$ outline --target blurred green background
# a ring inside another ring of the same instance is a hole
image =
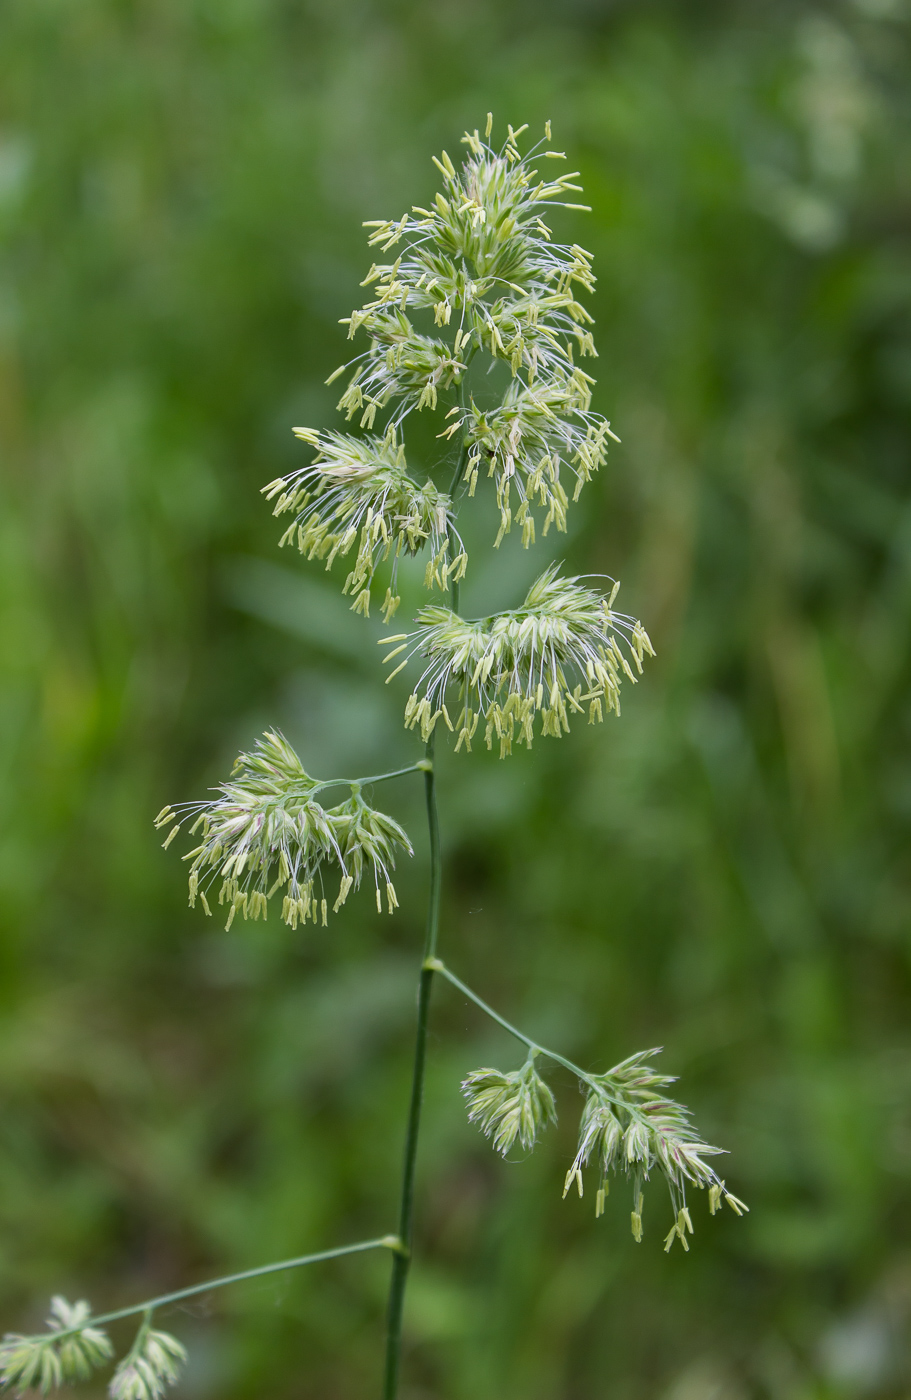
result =
[[[5,0],[0,9],[0,813],[0,1292],[5,1326],[36,1327],[55,1289],[108,1308],[225,1271],[394,1229],[426,872],[419,784],[383,788],[383,804],[414,832],[418,855],[397,881],[403,910],[393,921],[353,899],[328,930],[221,924],[185,909],[185,871],[150,826],[164,802],[199,797],[268,723],[281,725],[315,773],[370,771],[419,752],[400,724],[404,687],[383,687],[370,624],[348,613],[334,578],[276,549],[278,531],[258,488],[306,459],[290,425],[332,426],[343,329],[370,261],[360,221],[399,214],[437,188],[430,155],[485,118],[553,125],[595,208],[565,228],[596,253],[597,400],[623,440],[558,539],[493,555],[480,527],[465,604],[509,607],[550,557],[622,578],[621,604],[644,619],[660,654],[616,720],[499,763],[484,753],[441,759],[441,796],[447,857],[442,954],[506,1014],[592,1068],[656,1043],[705,1134],[731,1149],[723,1171],[752,1214],[711,1219],[699,1195],[691,1254],[661,1252],[671,1213],[660,1181],[647,1192],[644,1244],[632,1243],[622,1188],[596,1225],[592,1200],[559,1199],[582,1105],[570,1080],[555,1077],[562,1119],[527,1163],[503,1164],[465,1120],[458,1080],[479,1063],[518,1064],[514,1046],[443,984],[436,989],[404,1391],[409,1400],[735,1400],[911,1394],[911,1052],[909,955],[911,783],[911,256],[911,17],[906,0],[699,2],[694,0]],[[181,1397],[344,1400],[378,1394],[387,1257],[367,1256],[227,1292],[162,1319],[192,1350]]]

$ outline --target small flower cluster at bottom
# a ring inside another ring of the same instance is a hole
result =
[[[45,1395],[63,1385],[89,1378],[94,1371],[113,1357],[113,1347],[106,1332],[92,1322],[90,1305],[83,1300],[71,1305],[64,1297],[56,1296],[52,1301],[47,1333],[28,1336],[8,1333],[0,1345],[0,1384],[16,1388],[19,1395],[36,1390]],[[109,1385],[110,1400],[160,1400],[177,1380],[186,1356],[184,1347],[170,1334],[151,1328],[151,1316],[146,1316],[129,1353],[118,1363]]]
[[[647,1062],[659,1051],[651,1050],[635,1054],[601,1076],[578,1073],[588,1093],[580,1125],[578,1150],[566,1176],[563,1195],[575,1184],[581,1197],[583,1193],[583,1170],[592,1159],[598,1167],[599,1185],[596,1197],[596,1217],[603,1213],[611,1173],[621,1172],[633,1181],[632,1234],[638,1243],[642,1238],[643,1185],[656,1167],[664,1176],[670,1192],[675,1221],[664,1242],[667,1251],[678,1238],[686,1251],[693,1227],[685,1196],[687,1184],[708,1189],[711,1214],[725,1201],[739,1216],[748,1208],[732,1194],[705,1159],[724,1151],[703,1142],[691,1125],[688,1110],[657,1091],[674,1081],[656,1073]],[[557,1117],[552,1093],[535,1068],[535,1056],[550,1052],[533,1048],[522,1070],[506,1072],[484,1067],[467,1076],[461,1087],[469,1105],[469,1121],[476,1121],[504,1156],[517,1140],[526,1151],[531,1150],[540,1131]]]
[[[458,726],[457,750],[464,744],[468,751],[480,718],[485,716],[487,748],[498,738],[501,758],[511,753],[513,741],[531,747],[535,716],[541,714],[541,734],[559,737],[569,730],[569,715],[588,712],[589,723],[603,720],[603,706],[619,714],[622,677],[635,682],[645,655],[655,655],[641,622],[612,610],[619,584],[607,598],[581,584],[578,578],[561,578],[555,564],[534,582],[521,607],[472,622],[439,605],[421,608],[416,631],[383,639],[380,645],[397,644],[386,660],[408,653],[387,681],[417,655],[426,660],[426,667],[406,705],[405,726],[419,726],[425,742],[441,717],[452,731]],[[459,700],[451,718],[446,702],[448,688],[456,686]]]

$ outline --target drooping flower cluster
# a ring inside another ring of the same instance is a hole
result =
[[[691,1124],[689,1110],[658,1092],[674,1082],[673,1078],[656,1073],[647,1062],[659,1051],[654,1049],[635,1054],[600,1076],[587,1076],[589,1092],[581,1120],[578,1151],[565,1180],[564,1197],[575,1181],[581,1196],[583,1188],[582,1171],[593,1157],[598,1168],[600,1184],[596,1200],[596,1215],[602,1214],[610,1174],[620,1172],[633,1180],[632,1232],[638,1243],[642,1236],[642,1185],[656,1167],[666,1179],[676,1220],[665,1241],[668,1250],[677,1237],[688,1250],[687,1234],[694,1232],[686,1201],[686,1184],[709,1189],[711,1210],[713,1215],[724,1199],[739,1215],[747,1208],[726,1190],[724,1183],[705,1159],[724,1150],[704,1143]]]
[[[527,128],[511,130],[499,151],[488,144],[492,125],[489,118],[485,141],[474,131],[463,138],[470,155],[459,172],[445,151],[436,163],[446,184],[429,209],[418,207],[398,220],[371,221],[371,244],[385,251],[402,246],[394,262],[374,264],[363,285],[376,285],[374,298],[348,319],[350,336],[363,326],[376,341],[359,363],[354,382],[365,379],[365,365],[377,364],[386,353],[383,330],[390,308],[430,310],[438,327],[457,327],[452,353],[463,365],[471,352],[482,347],[531,381],[542,375],[573,370],[572,342],[584,356],[596,353],[587,328],[592,318],[574,298],[573,283],[592,291],[591,255],[579,246],[556,243],[541,216],[553,204],[585,208],[565,201],[565,195],[582,188],[574,183],[578,171],[543,180],[534,165],[541,158],[565,159],[563,154],[539,144],[523,156],[516,141]]]
[[[441,717],[451,730],[458,726],[457,750],[464,743],[469,750],[480,716],[486,719],[486,742],[490,748],[496,735],[502,758],[511,752],[513,740],[531,746],[535,715],[541,713],[541,734],[559,737],[569,729],[569,714],[588,712],[589,722],[603,720],[603,704],[618,714],[621,677],[635,681],[634,666],[641,675],[643,656],[655,654],[640,622],[612,610],[618,585],[607,598],[581,584],[578,578],[562,578],[553,565],[532,585],[521,608],[478,620],[465,620],[445,607],[424,607],[419,613],[417,630],[382,640],[386,643],[398,643],[385,659],[408,653],[387,680],[417,655],[428,663],[406,705],[406,726],[419,726],[425,741]],[[445,700],[450,687],[457,688],[458,698],[453,720]]]
[[[161,1400],[168,1389],[176,1383],[181,1369],[187,1358],[186,1350],[174,1337],[165,1332],[142,1327],[131,1351],[118,1366],[113,1375],[109,1389],[111,1400]]]
[[[0,1345],[0,1385],[16,1387],[19,1394],[34,1389],[44,1394],[65,1384],[88,1378],[92,1372],[111,1358],[113,1349],[107,1334],[91,1322],[91,1309],[86,1301],[71,1304],[59,1294],[52,1299],[47,1333],[34,1336],[7,1334]]]
[[[686,1200],[686,1184],[708,1189],[711,1214],[726,1201],[739,1216],[748,1208],[731,1193],[706,1159],[723,1151],[704,1142],[692,1126],[688,1109],[658,1092],[674,1082],[672,1078],[657,1074],[647,1062],[659,1051],[653,1049],[635,1054],[602,1075],[587,1074],[559,1056],[552,1056],[576,1073],[588,1093],[580,1124],[578,1150],[564,1182],[564,1198],[574,1183],[583,1195],[583,1170],[593,1160],[597,1168],[599,1185],[596,1197],[596,1216],[602,1215],[611,1174],[622,1173],[633,1182],[632,1234],[638,1243],[642,1237],[643,1184],[656,1167],[666,1179],[671,1198],[675,1221],[664,1242],[667,1251],[677,1238],[688,1251],[687,1235],[694,1231]],[[489,1068],[477,1069],[464,1080],[462,1088],[469,1105],[469,1121],[478,1122],[486,1137],[492,1137],[495,1149],[505,1156],[517,1139],[527,1151],[534,1146],[538,1132],[557,1119],[553,1093],[534,1068],[536,1055],[552,1053],[536,1046],[521,1070],[505,1072]]]
[[[551,524],[565,531],[568,499],[560,477],[561,466],[568,465],[575,478],[573,498],[577,500],[583,486],[605,461],[609,437],[618,440],[607,422],[589,411],[592,380],[578,369],[528,386],[514,379],[500,405],[483,411],[473,403],[463,410],[457,407],[447,434],[461,433],[467,445],[466,478],[470,495],[474,495],[481,469],[494,478],[501,525],[495,542],[498,546],[514,521],[521,527],[523,543],[529,546],[535,540],[534,503],[546,510],[543,531],[546,536]],[[513,513],[513,491],[518,505]]]
[[[263,488],[268,499],[275,500],[274,515],[292,512],[295,518],[279,542],[283,545],[296,540],[299,550],[309,558],[326,559],[326,567],[357,549],[342,592],[355,594],[354,609],[369,615],[370,586],[379,563],[392,556],[395,562],[403,552],[413,555],[430,546],[424,586],[446,588],[451,578],[461,578],[468,560],[460,547],[449,554],[450,539],[457,540],[451,517],[451,500],[430,481],[419,487],[407,473],[403,447],[392,431],[382,438],[371,436],[360,439],[347,434],[296,428],[295,434],[318,451],[311,464]],[[394,561],[392,585],[387,592],[383,611],[387,621],[398,605]]]
[[[186,820],[192,820],[191,835],[201,831],[201,842],[184,858],[190,862],[189,888],[191,907],[198,897],[207,913],[211,913],[205,888],[220,879],[218,902],[228,907],[228,928],[239,909],[245,918],[266,918],[269,898],[283,889],[282,919],[293,928],[305,920],[328,922],[328,899],[315,889],[324,872],[334,868],[341,881],[332,909],[336,912],[369,867],[374,877],[378,910],[382,908],[381,883],[385,890],[389,913],[398,905],[391,879],[397,846],[412,855],[412,847],[404,830],[390,817],[367,805],[356,782],[347,801],[327,809],[314,796],[330,784],[319,782],[306,773],[296,753],[280,734],[270,730],[256,744],[254,752],[239,755],[230,780],[217,787],[218,796],[212,801],[165,808],[155,821],[159,829],[174,823],[165,842],[166,847]]]
[[[554,1098],[549,1087],[536,1071],[531,1055],[519,1071],[504,1072],[490,1068],[477,1069],[467,1076],[461,1087],[469,1106],[468,1121],[478,1122],[486,1137],[492,1137],[495,1150],[506,1156],[517,1139],[526,1151],[532,1150],[538,1133],[550,1122],[557,1122]]]
[[[429,479],[420,484],[406,468],[400,430],[411,412],[438,408],[440,395],[459,390],[439,437],[458,446],[457,466],[443,464],[454,485],[474,494],[482,474],[494,478],[500,522],[497,544],[516,522],[526,546],[535,539],[534,509],[543,511],[543,529],[565,529],[571,480],[573,500],[605,459],[612,432],[606,420],[591,411],[591,378],[576,365],[574,355],[595,355],[589,314],[576,298],[575,288],[594,289],[590,254],[577,245],[557,242],[541,215],[553,204],[582,209],[565,197],[578,189],[575,172],[545,180],[537,170],[538,161],[566,158],[549,147],[550,136],[522,156],[512,127],[499,150],[490,145],[490,118],[485,138],[467,133],[468,158],[458,172],[446,152],[436,163],[445,181],[431,208],[416,208],[398,220],[370,221],[370,245],[397,252],[393,262],[374,263],[363,285],[373,288],[371,300],[344,320],[351,339],[361,330],[369,337],[369,348],[335,370],[327,382],[349,373],[338,407],[369,436],[295,429],[318,452],[312,464],[265,487],[276,514],[294,513],[282,544],[295,540],[304,555],[332,562],[355,551],[344,588],[355,595],[354,607],[367,614],[373,577],[381,561],[428,547],[425,587],[442,586],[463,576],[468,560],[453,527],[452,500]],[[500,404],[477,403],[466,374],[478,351],[506,365],[511,379]],[[386,621],[398,605],[394,576],[384,602]],[[413,317],[432,313],[436,334],[417,329]],[[380,436],[369,433],[383,414]]]

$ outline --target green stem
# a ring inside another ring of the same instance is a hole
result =
[[[415,1179],[426,1061],[429,1010],[439,928],[442,876],[442,860],[434,765],[435,733],[431,732],[427,744],[424,764],[426,805],[430,848],[430,873],[425,941],[418,991],[417,1023],[410,1100],[401,1185],[399,1235],[403,1247],[394,1260],[388,1301],[386,1353],[384,1375],[383,1400],[395,1400],[400,1369],[404,1302],[410,1265],[413,1229]],[[448,494],[453,495],[465,469],[468,449],[464,437]],[[459,606],[459,581],[450,579],[451,609],[457,613]],[[450,562],[455,558],[456,542],[454,527],[449,525],[448,550]],[[459,389],[460,404],[464,410],[466,389],[464,374]]]
[[[426,1060],[429,1010],[439,926],[442,869],[441,848],[433,766],[434,737],[431,733],[426,749],[425,788],[430,846],[430,883],[423,959],[418,990],[417,1025],[410,1101],[401,1186],[399,1236],[402,1247],[394,1259],[388,1303],[387,1340],[383,1396],[385,1400],[396,1400],[401,1353],[403,1308],[411,1257],[414,1207],[414,1189]]]
[[[152,1298],[129,1307],[90,1318],[86,1325],[102,1325],[141,1313],[151,1315],[157,1308],[226,1286],[275,1273],[378,1248],[385,1248],[400,1252],[402,1247],[399,1236],[388,1235],[380,1238],[339,1247],[262,1266],[218,1278]],[[56,1340],[81,1330],[76,1328],[53,1332],[52,1336]],[[45,1340],[47,1334],[40,1334],[32,1340]]]
[[[425,772],[427,762],[426,758],[412,765],[380,774],[357,778],[337,778],[318,781],[310,791],[313,792],[334,786],[363,787],[380,782],[390,780],[416,772]]]
[[[439,958],[433,957],[425,965],[442,976],[488,1016],[536,1054],[541,1054],[566,1068],[583,1081],[596,1088],[593,1077],[565,1057],[534,1041],[510,1023],[485,1002],[454,974],[448,968]]]

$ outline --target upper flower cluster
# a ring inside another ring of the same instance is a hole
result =
[[[543,529],[565,529],[568,505],[603,462],[613,433],[605,419],[591,411],[592,380],[575,361],[595,354],[589,315],[576,293],[594,289],[590,254],[577,245],[558,242],[543,217],[549,207],[586,208],[569,201],[578,171],[546,179],[538,170],[539,162],[566,158],[545,139],[523,155],[517,141],[526,128],[511,129],[498,150],[490,144],[491,118],[483,140],[476,131],[466,134],[467,158],[459,171],[445,151],[436,162],[445,184],[429,208],[417,207],[397,220],[370,221],[370,244],[395,258],[373,264],[363,285],[371,287],[370,300],[344,320],[351,339],[363,330],[370,341],[366,349],[338,368],[327,382],[348,374],[338,408],[368,433],[376,427],[380,437],[294,429],[318,454],[308,466],[265,487],[277,514],[294,511],[295,521],[281,542],[295,540],[303,554],[332,561],[356,547],[355,563],[344,584],[358,610],[367,612],[372,578],[380,561],[429,546],[428,588],[462,576],[468,560],[452,526],[453,502],[429,479],[420,484],[406,462],[401,432],[411,412],[449,406],[439,437],[458,449],[449,492],[465,487],[472,496],[482,475],[493,477],[499,516],[498,544],[515,522],[526,546],[536,538],[535,511],[542,511]],[[499,403],[479,402],[469,382],[468,367],[479,352],[508,368],[509,382]],[[394,579],[383,608],[387,619],[396,608]]]

